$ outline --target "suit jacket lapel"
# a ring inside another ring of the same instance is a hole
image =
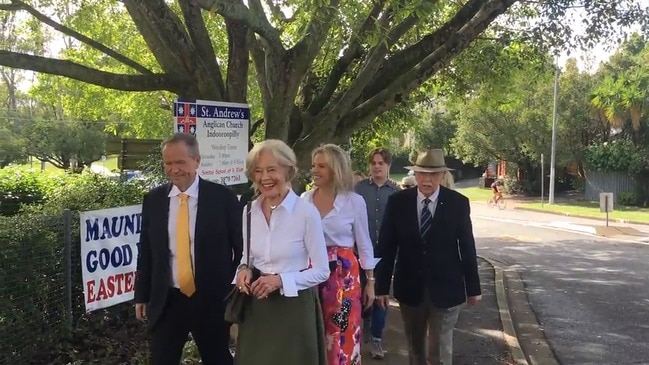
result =
[[[201,191],[205,189],[205,181],[199,177],[198,195],[197,204],[197,210],[194,231],[194,254],[196,258],[201,256],[196,252],[200,249],[200,245],[202,241],[201,237],[203,236],[202,228],[208,226],[207,222],[204,222],[204,220],[209,219],[205,211],[207,209],[206,205],[207,203],[201,198],[205,196],[204,191],[201,195]]]
[[[171,190],[173,185],[170,182],[165,190],[164,188],[164,196],[160,199],[162,206],[160,206],[159,210],[161,213],[160,221],[162,228],[163,235],[161,233],[162,239],[162,245],[161,249],[170,257],[170,249],[169,243],[170,241],[168,232],[169,216],[169,210],[170,202],[169,193]]]
[[[440,189],[434,213],[432,220],[431,232],[435,227],[441,220],[445,212],[445,200],[447,195],[446,188],[440,185],[439,189]]]
[[[417,236],[421,237],[420,233],[420,227],[418,207],[418,191],[416,188],[412,188],[407,191],[409,195],[407,206],[404,210],[404,214],[403,218],[406,223],[410,225],[410,229],[417,233]]]

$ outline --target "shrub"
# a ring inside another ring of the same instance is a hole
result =
[[[634,193],[630,192],[619,192],[617,196],[617,202],[621,205],[629,206],[633,206],[638,204],[638,199],[636,195]]]
[[[134,356],[145,353],[148,343],[144,326],[135,320],[131,303],[124,303],[107,309],[85,314],[83,306],[83,293],[81,273],[78,211],[82,211],[139,204],[146,189],[142,181],[121,182],[116,180],[89,173],[52,178],[54,186],[44,190],[39,203],[26,206],[17,214],[11,217],[0,217],[0,241],[3,245],[3,253],[0,257],[0,274],[3,279],[0,294],[3,299],[0,303],[0,353],[9,354],[14,357],[13,363],[27,364],[72,363],[78,360],[101,359],[101,364],[115,364],[134,363]],[[72,294],[74,330],[66,336],[65,325],[67,302],[65,273],[66,263],[64,244],[62,213],[64,209],[72,209]]]
[[[617,171],[631,173],[637,173],[647,166],[645,159],[646,153],[639,147],[635,145],[630,141],[625,139],[621,139],[610,142],[606,142],[599,144],[595,144],[588,147],[585,154],[585,158],[588,166],[593,169],[600,171]]]
[[[0,216],[9,216],[17,214],[20,210],[22,206],[41,203],[45,198],[53,189],[56,185],[61,185],[61,181],[66,178],[64,174],[60,174],[44,173],[22,167],[7,167],[0,170]]]

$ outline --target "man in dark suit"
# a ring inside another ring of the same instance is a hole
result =
[[[388,307],[390,286],[394,267],[394,297],[399,303],[409,347],[410,365],[452,364],[453,332],[462,304],[474,305],[480,301],[481,295],[476,252],[470,216],[469,200],[461,194],[439,185],[450,169],[446,167],[442,150],[436,149],[421,153],[416,160],[415,165],[407,167],[414,171],[417,187],[398,192],[389,197],[380,232],[377,253],[382,259],[378,266],[376,276],[376,292],[378,304],[384,308]]]
[[[197,173],[200,163],[198,143],[193,135],[178,133],[161,145],[165,171],[172,182],[153,189],[144,196],[142,208],[142,223],[135,286],[136,315],[139,320],[147,320],[152,334],[152,365],[178,365],[190,331],[193,335],[203,362],[208,365],[226,365],[234,363],[229,348],[229,326],[224,320],[225,298],[231,288],[231,283],[242,254],[242,210],[235,194],[225,187],[199,178]]]

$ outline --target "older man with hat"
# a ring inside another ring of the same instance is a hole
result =
[[[419,154],[413,166],[405,167],[414,172],[417,188],[403,190],[394,194],[389,198],[380,231],[377,252],[382,259],[376,270],[376,294],[378,304],[385,308],[389,302],[389,294],[392,277],[394,271],[393,295],[399,303],[408,343],[410,365],[452,364],[453,332],[462,305],[476,305],[481,299],[481,293],[475,244],[472,229],[469,200],[462,194],[439,185],[450,169],[446,166],[442,149],[432,149]]]

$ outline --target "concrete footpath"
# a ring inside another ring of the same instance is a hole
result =
[[[520,351],[517,341],[503,331],[503,323],[500,315],[502,307],[498,304],[495,281],[496,275],[493,267],[487,261],[480,259],[479,263],[483,297],[482,302],[477,306],[462,310],[454,335],[454,365],[474,365],[519,364],[513,360]],[[369,354],[367,346],[363,349],[363,364],[370,365],[408,365],[408,351],[398,304],[393,303],[389,311],[384,337],[384,348],[387,352],[385,360],[373,360]],[[504,316],[509,319],[509,312]]]

